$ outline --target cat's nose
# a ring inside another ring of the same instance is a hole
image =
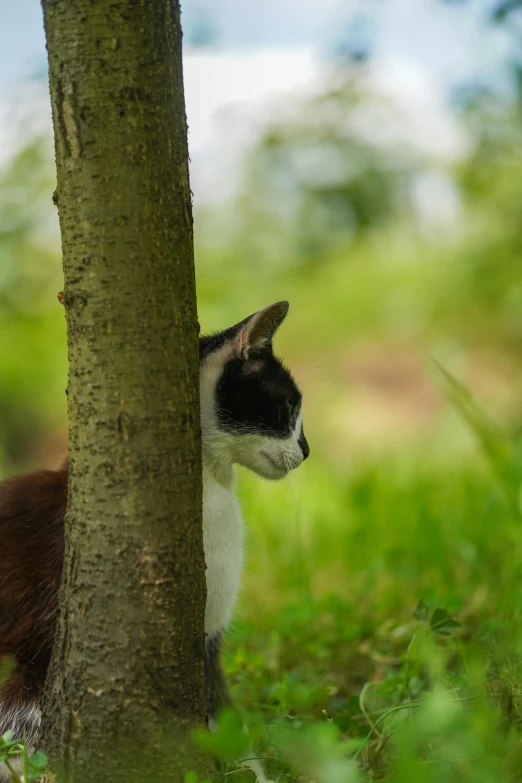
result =
[[[310,449],[308,443],[304,435],[299,439],[299,443],[303,456],[303,461],[307,459],[310,453]]]

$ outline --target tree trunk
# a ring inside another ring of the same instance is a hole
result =
[[[67,781],[106,783],[114,781],[182,781],[185,769],[204,766],[194,755],[187,731],[204,721],[203,670],[205,585],[202,525],[198,342],[186,123],[182,75],[180,12],[177,0],[42,0],[49,62],[58,183],[56,192],[62,239],[69,360],[70,467],[65,560],[60,601],[61,612],[47,688],[42,741],[56,769],[63,767]]]

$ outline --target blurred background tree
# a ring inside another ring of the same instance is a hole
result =
[[[43,457],[42,451],[49,447],[53,451],[64,447],[66,368],[65,333],[64,319],[56,300],[56,294],[62,287],[62,276],[58,253],[59,241],[51,203],[51,195],[55,186],[55,175],[51,141],[49,137],[35,139],[24,145],[0,171],[0,325],[3,349],[0,353],[0,448],[5,472]]]
[[[261,263],[267,250],[261,235],[274,235],[272,256],[281,264],[285,252],[287,260],[308,265],[318,261],[321,254],[334,246],[364,237],[397,221],[413,219],[412,189],[414,180],[424,164],[419,154],[393,131],[397,121],[394,110],[384,96],[376,94],[365,68],[339,63],[331,65],[320,92],[296,101],[281,110],[276,119],[267,126],[252,152],[246,168],[238,218],[243,221],[240,241],[250,246],[255,259]],[[281,235],[287,240],[282,244]]]

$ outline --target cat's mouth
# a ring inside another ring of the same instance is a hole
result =
[[[288,471],[286,467],[282,465],[271,456],[265,451],[261,451],[260,453],[277,473],[279,478],[283,477]]]

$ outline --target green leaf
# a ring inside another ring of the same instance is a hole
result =
[[[519,493],[520,479],[520,445],[481,409],[465,386],[461,383],[439,363],[434,360],[434,364],[443,380],[447,397],[458,411],[475,435],[494,472],[501,495],[507,502],[512,512],[516,518],[520,519],[522,515]]]
[[[200,729],[194,731],[192,735],[195,742],[198,746],[218,759],[238,759],[252,746],[252,738],[243,725],[240,717],[234,709],[226,709],[221,714],[218,720],[216,730],[212,732]]]
[[[443,608],[438,608],[434,610],[429,622],[430,629],[439,634],[448,636],[452,634],[455,630],[461,626],[461,624],[451,616],[447,610]]]
[[[22,744],[19,739],[12,739],[12,732],[8,729],[0,738],[0,752],[5,753],[12,750],[16,748],[21,748]]]
[[[423,599],[421,598],[418,603],[413,612],[413,617],[418,621],[422,623],[427,623],[429,618],[429,608]]]
[[[47,767],[48,762],[48,758],[44,753],[40,751],[36,751],[33,755],[29,757],[29,763],[32,769],[42,771]]]
[[[193,771],[188,771],[185,775],[184,779],[184,783],[210,783],[210,782],[206,777],[205,779],[200,781],[197,775],[198,774]]]

